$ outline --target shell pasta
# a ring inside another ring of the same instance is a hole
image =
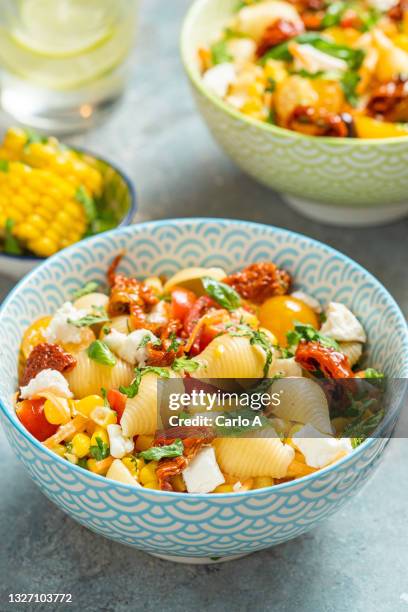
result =
[[[291,274],[271,262],[258,262],[229,275],[221,268],[188,267],[167,279],[151,277],[142,281],[116,272],[122,256],[117,256],[107,272],[109,293],[80,291],[51,314],[33,322],[23,336],[21,347],[21,377],[16,395],[16,414],[30,433],[61,458],[91,472],[128,485],[186,493],[235,493],[270,486],[309,474],[341,458],[364,439],[380,421],[382,415],[378,398],[382,373],[359,365],[367,335],[359,320],[344,304],[333,302],[323,305],[302,291],[293,291]]]

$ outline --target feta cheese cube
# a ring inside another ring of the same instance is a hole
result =
[[[326,466],[345,455],[351,452],[352,448],[350,439],[346,438],[339,439],[328,437],[317,430],[312,425],[308,424],[303,427],[293,435],[292,439],[294,444],[304,456],[307,465],[314,468],[321,468]]]
[[[330,302],[325,312],[326,320],[323,324],[320,330],[322,334],[340,342],[348,342],[355,341],[364,343],[367,340],[365,332],[361,324],[355,316],[344,304],[335,302]]]
[[[224,477],[217,463],[214,449],[210,446],[205,446],[196,455],[182,473],[183,478],[189,493],[208,493],[212,491],[218,486],[225,482]]]
[[[117,459],[122,459],[126,455],[132,452],[134,448],[134,441],[130,438],[126,438],[123,434],[121,426],[116,424],[111,424],[113,425],[108,425],[107,429],[109,438],[110,448],[110,452],[111,456]]]
[[[77,344],[81,342],[83,337],[83,328],[77,327],[67,321],[76,321],[87,315],[88,311],[75,308],[71,302],[65,302],[55,313],[43,334],[46,340],[51,343],[70,343]]]
[[[64,377],[59,371],[51,369],[44,369],[37,374],[27,385],[20,388],[20,395],[22,399],[30,399],[37,396],[40,392],[49,391],[61,397],[67,398],[71,398],[73,395],[69,388],[67,380]]]
[[[141,345],[147,335],[151,341],[157,341],[158,339],[151,331],[144,329],[139,329],[134,331],[127,335],[114,329],[111,329],[110,333],[104,337],[104,341],[109,347],[113,351],[120,357],[132,365],[144,366],[148,355],[146,347]]]

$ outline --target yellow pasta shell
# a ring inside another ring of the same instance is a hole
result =
[[[68,382],[70,388],[76,399],[80,399],[89,395],[97,394],[101,395],[101,388],[109,389],[113,388],[117,388],[122,385],[129,385],[134,376],[133,367],[129,364],[118,357],[115,366],[108,366],[102,365],[89,358],[85,349],[73,355],[78,362],[72,371],[68,372],[65,376]]]
[[[205,292],[202,283],[202,277],[209,277],[221,282],[227,276],[225,271],[221,268],[213,267],[214,268],[191,267],[179,271],[170,278],[165,284],[163,289],[165,293],[170,292],[173,287],[178,286],[188,289],[199,295],[203,295]]]

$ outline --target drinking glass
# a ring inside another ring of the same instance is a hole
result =
[[[23,124],[55,133],[67,133],[85,128],[99,120],[112,108],[122,93],[125,84],[127,59],[133,44],[138,0],[0,0],[0,108]]]

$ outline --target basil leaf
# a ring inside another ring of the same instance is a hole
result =
[[[298,322],[294,324],[295,330],[289,331],[287,334],[287,342],[289,350],[298,345],[301,340],[304,340],[308,342],[318,342],[324,346],[335,350],[340,351],[340,346],[336,341],[322,334],[311,325],[299,323]]]
[[[75,199],[80,203],[81,203],[84,209],[87,220],[91,222],[95,220],[97,216],[97,212],[95,203],[92,197],[88,193],[85,188],[81,185],[77,190],[75,195]]]
[[[105,459],[109,456],[110,452],[110,448],[109,448],[108,444],[104,443],[100,437],[96,437],[97,446],[91,446],[90,449],[90,453],[92,457],[98,461]]]
[[[0,171],[6,173],[9,171],[9,161],[7,160],[1,159],[0,162]]]
[[[189,372],[193,372],[197,370],[200,364],[196,360],[185,357],[182,357],[175,359],[172,365],[172,369],[177,372],[182,371]]]
[[[124,394],[129,398],[134,398],[138,393],[142,377],[144,375],[150,372],[157,374],[160,378],[169,378],[170,374],[169,370],[165,368],[152,366],[147,366],[143,368],[135,368],[135,377],[129,386],[120,386],[119,391]]]
[[[364,370],[364,378],[367,379],[382,379],[386,376],[381,372],[373,368],[368,368]]]
[[[269,370],[273,357],[273,348],[269,338],[263,331],[253,329],[246,324],[242,324],[237,326],[234,330],[228,332],[231,336],[240,337],[248,337],[251,345],[259,345],[265,352],[266,358],[263,370],[263,377],[267,378]]]
[[[92,342],[88,348],[87,353],[90,359],[91,359],[102,365],[110,366],[114,366],[117,360],[109,348],[102,340],[97,340]]]
[[[103,308],[98,307],[94,307],[94,311],[78,319],[72,320],[74,319],[67,319],[67,322],[72,325],[79,328],[93,325],[98,323],[102,323],[106,322],[110,320],[106,312]]]
[[[300,44],[305,43],[312,44],[314,41],[322,38],[321,35],[315,32],[308,32],[292,38],[288,41],[281,43],[270,49],[264,54],[260,60],[260,63],[263,64],[269,59],[275,59],[280,60],[291,61],[292,56],[289,50],[289,41],[295,41]]]
[[[356,89],[358,84],[361,79],[360,75],[354,71],[350,70],[345,72],[342,76],[340,80],[340,84],[347,100],[353,107],[357,106],[359,99]]]
[[[7,219],[5,225],[4,251],[6,253],[16,255],[22,255],[22,249],[18,241],[12,233],[13,228],[15,224],[14,220],[11,219]]]
[[[89,294],[92,293],[98,289],[98,283],[94,281],[89,281],[91,282],[86,283],[83,287],[73,292],[72,297],[75,300],[79,298]]]
[[[322,29],[331,27],[339,24],[341,20],[342,16],[345,11],[347,7],[344,2],[334,2],[329,5],[323,18],[321,22]]]
[[[183,443],[180,439],[176,439],[173,443],[168,445],[162,446],[154,446],[147,450],[140,452],[138,456],[148,461],[158,461],[163,458],[172,458],[177,457],[183,455],[184,449]]]
[[[182,343],[180,339],[178,339],[175,333],[171,331],[170,337],[169,335],[170,343],[166,351],[167,353],[172,351],[176,353],[181,344]]]
[[[348,65],[351,70],[358,70],[363,62],[366,53],[361,49],[355,49],[345,45],[340,45],[327,40],[321,37],[310,43],[313,46],[319,50],[332,56],[344,60]]]
[[[207,294],[215,300],[220,305],[228,310],[233,310],[239,307],[241,299],[238,293],[230,286],[226,284],[209,277],[203,277],[202,283]]]
[[[362,418],[358,418],[353,421],[347,426],[345,428],[342,434],[342,437],[359,438],[361,441],[368,436],[372,434],[381,422],[384,416],[384,410],[382,409],[374,414],[364,419]]]
[[[229,62],[232,60],[232,57],[228,51],[226,40],[222,40],[215,43],[211,46],[211,55],[212,63],[215,65],[222,63]]]

